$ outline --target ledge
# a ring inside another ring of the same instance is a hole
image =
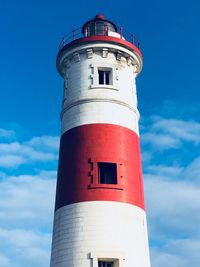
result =
[[[123,190],[122,186],[119,184],[99,184],[93,183],[95,184],[90,184],[88,185],[88,189],[112,189],[119,190]]]
[[[91,84],[90,89],[109,89],[118,91],[120,90],[112,85],[92,85]]]

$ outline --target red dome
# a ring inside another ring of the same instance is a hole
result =
[[[97,20],[104,20],[105,19],[104,15],[100,14],[97,14],[94,19]]]

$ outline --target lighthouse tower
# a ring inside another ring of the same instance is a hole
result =
[[[118,29],[114,23],[106,19],[101,15],[97,15],[95,18],[85,23],[81,30],[81,36],[74,30],[72,34],[72,40],[68,40],[68,36],[62,40],[57,58],[57,68],[64,80],[64,91],[61,115],[62,129],[60,147],[56,198],[51,261],[51,267],[150,267],[146,217],[144,202],[138,124],[139,114],[137,107],[136,85],[135,81],[142,68],[142,55],[139,49],[134,43],[134,39],[125,39],[122,28]]]

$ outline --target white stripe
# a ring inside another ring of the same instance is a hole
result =
[[[128,204],[109,201],[92,201],[90,202],[83,202],[65,206],[57,210],[55,214],[53,238],[52,248],[51,267],[61,267],[66,266],[81,267],[92,267],[91,263],[97,261],[98,258],[113,258],[123,262],[123,267],[129,267],[133,266],[142,267],[150,267],[147,232],[145,211],[135,206]]]
[[[104,102],[89,102],[91,103],[86,103],[73,106],[69,109],[64,112],[62,119],[62,134],[72,128],[83,125],[90,124],[103,123],[112,124],[128,128],[134,132],[139,135],[138,126],[138,114],[129,108],[125,106],[116,103]]]

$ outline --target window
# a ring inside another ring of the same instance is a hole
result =
[[[99,162],[98,165],[98,183],[101,184],[117,184],[117,164],[115,163]],[[109,266],[104,266],[107,267],[111,267]]]
[[[109,261],[103,261],[99,260],[98,263],[98,267],[113,267],[113,265],[114,267],[113,262]]]
[[[118,251],[106,252],[101,252],[95,251],[97,252],[91,252],[89,253],[89,257],[92,261],[91,262],[91,267],[121,267],[125,265],[123,264],[125,259],[124,255]]]
[[[89,89],[107,89],[116,90],[118,91],[119,80],[118,77],[118,67],[111,63],[105,62],[98,63],[98,62],[94,64],[90,64],[89,66],[91,69],[91,75],[87,76],[90,80],[89,85],[90,83]],[[106,50],[101,53],[107,53],[107,50]]]
[[[98,69],[98,72],[99,84],[104,85],[110,85],[112,84],[111,79],[111,70],[108,70]]]

